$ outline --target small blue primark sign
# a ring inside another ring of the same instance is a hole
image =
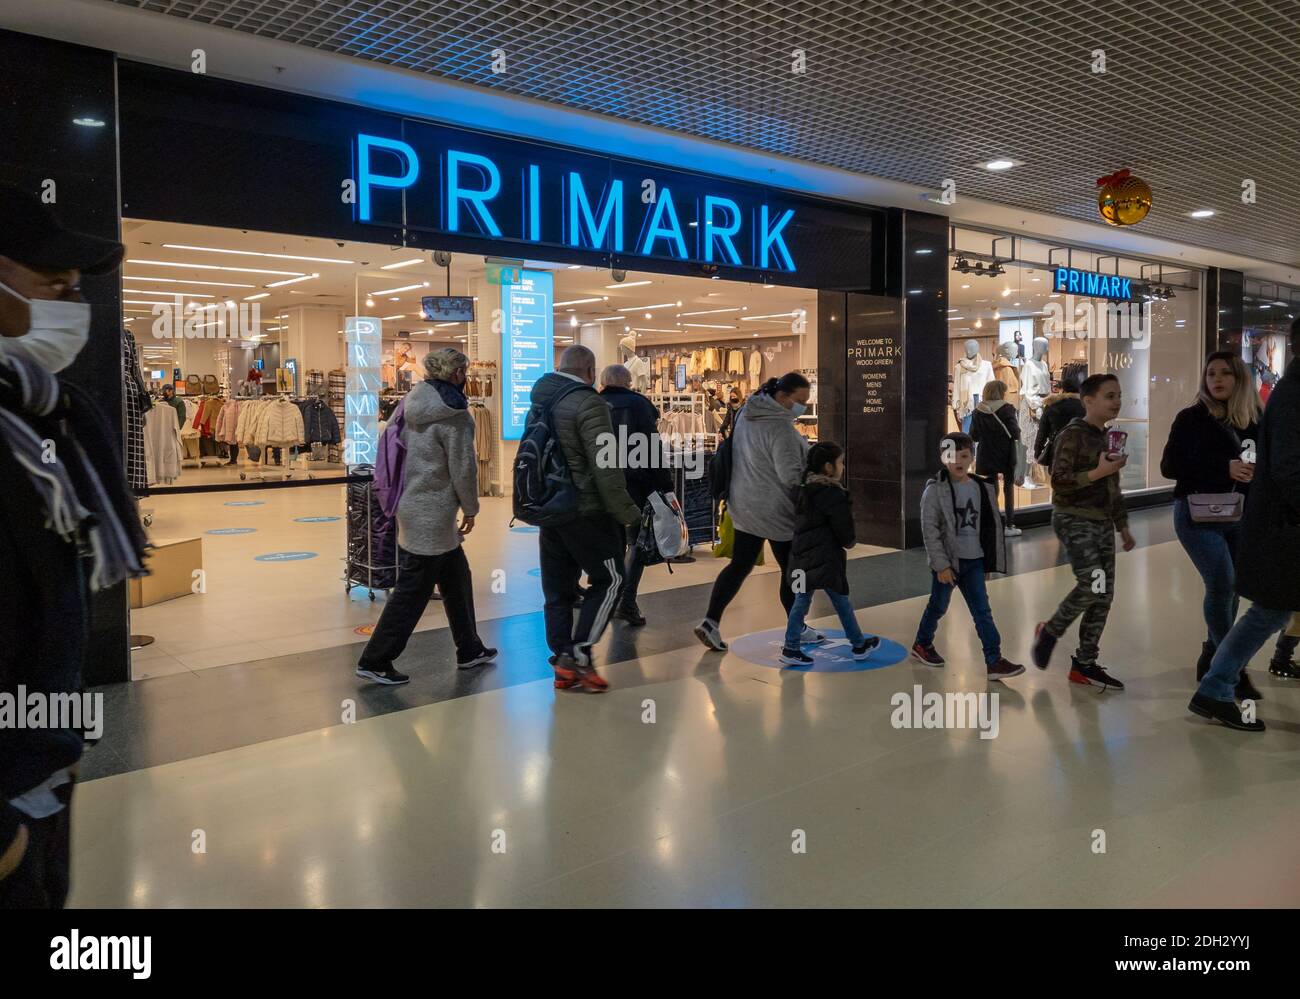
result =
[[[1053,287],[1054,292],[1103,298],[1120,301],[1129,302],[1137,300],[1132,288],[1132,279],[1086,271],[1068,267],[1056,267],[1054,276]]]

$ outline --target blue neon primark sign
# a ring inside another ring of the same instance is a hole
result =
[[[761,187],[545,146],[465,132],[407,120],[399,137],[360,132],[355,139],[356,218],[359,222],[496,241],[788,274],[798,271],[799,238],[812,239],[817,226],[802,226],[796,200]]]
[[[1054,275],[1053,292],[1104,298],[1127,302],[1136,300],[1132,287],[1132,279],[1086,271],[1068,267],[1057,267]]]

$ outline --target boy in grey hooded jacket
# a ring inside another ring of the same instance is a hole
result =
[[[946,663],[932,644],[940,621],[947,611],[953,590],[960,589],[973,619],[982,645],[988,679],[998,681],[1024,673],[1024,666],[1010,662],[1002,656],[1000,635],[993,620],[985,582],[986,572],[1006,572],[1005,537],[992,483],[969,472],[973,457],[973,441],[964,433],[949,433],[941,441],[941,458],[946,467],[927,483],[920,502],[923,538],[933,576],[931,595],[919,625],[912,651],[913,658],[927,665],[941,667]]]

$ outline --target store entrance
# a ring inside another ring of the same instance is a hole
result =
[[[379,417],[386,419],[413,383],[423,378],[425,355],[439,347],[456,347],[471,359],[468,391],[476,418],[481,511],[468,545],[479,619],[534,613],[542,606],[535,528],[510,523],[509,475],[532,382],[572,343],[594,351],[598,369],[622,362],[661,412],[660,432],[679,448],[676,471],[691,530],[691,561],[647,570],[641,592],[710,583],[724,563],[711,555],[717,524],[706,482],[687,479],[708,464],[686,459],[684,449],[713,450],[726,422],[728,398],[744,399],[769,377],[800,370],[817,386],[818,294],[790,287],[628,271],[617,281],[608,269],[525,260],[512,270],[465,253],[435,254],[398,247],[139,220],[125,221],[124,322],[137,348],[140,377],[151,398],[130,429],[145,438],[147,493],[140,503],[156,546],[152,575],[132,592],[131,631],[155,640],[132,654],[134,679],[293,654],[362,641],[377,619],[391,581],[382,557],[358,556],[369,543],[357,507],[367,469],[348,468],[346,373],[348,316],[373,316],[381,326]],[[234,331],[207,317],[227,304],[258,305]],[[815,440],[818,421],[815,393],[799,430]],[[446,626],[437,599],[420,622],[420,630]],[[454,299],[471,302],[472,319],[449,311]],[[881,552],[861,545],[855,556]],[[545,356],[529,357],[540,341]]]

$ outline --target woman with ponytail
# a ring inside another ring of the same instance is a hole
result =
[[[721,617],[756,563],[766,540],[781,570],[780,596],[787,617],[796,599],[788,579],[788,563],[794,531],[796,495],[802,482],[808,444],[795,428],[795,419],[805,411],[811,387],[807,379],[795,372],[769,380],[745,402],[736,419],[732,433],[732,466],[728,494],[728,509],[735,528],[733,558],[715,580],[706,617],[694,630],[697,637],[709,649],[726,652],[728,646],[718,630]],[[804,642],[825,642],[824,636],[809,630]]]
[[[851,497],[841,482],[844,468],[843,449],[833,442],[820,442],[810,447],[796,508],[796,518],[789,567],[795,598],[789,614],[786,635],[779,661],[790,666],[811,666],[814,660],[799,648],[814,591],[823,590],[837,612],[855,660],[865,660],[879,644],[879,637],[863,634],[857,622],[849,595],[846,551],[856,544]]]

